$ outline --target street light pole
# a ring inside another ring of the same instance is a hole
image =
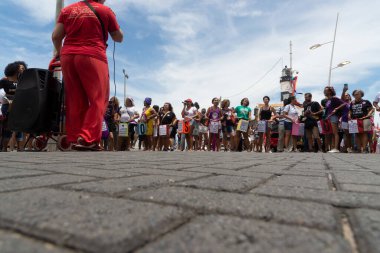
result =
[[[57,22],[57,20],[62,9],[64,5],[64,0],[57,0],[56,3],[56,14],[55,19]]]
[[[124,79],[124,99],[123,103],[125,103],[126,97],[126,79],[130,78],[129,77],[126,73],[125,69],[123,69]]]
[[[330,62],[329,73],[328,82],[328,86],[331,86],[331,76],[332,70],[333,58],[335,46],[336,36],[338,23],[339,17],[339,13],[337,13],[336,26],[335,25],[334,37],[333,42],[331,55]]]

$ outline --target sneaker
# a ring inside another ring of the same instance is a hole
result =
[[[331,153],[340,153],[340,151],[336,149],[333,149],[327,152]]]

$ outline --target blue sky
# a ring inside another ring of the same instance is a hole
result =
[[[346,81],[351,89],[358,88],[365,90],[367,99],[371,101],[380,90],[380,36],[378,32],[380,25],[380,18],[378,14],[380,2],[368,0],[303,1],[210,0],[197,1],[181,0],[107,0],[106,4],[114,10],[125,34],[125,42],[116,45],[116,69],[117,97],[123,98],[123,79],[122,68],[126,69],[130,77],[127,83],[127,94],[134,97],[140,107],[143,97],[149,96],[153,98],[153,104],[161,105],[167,101],[171,102],[178,112],[181,108],[180,102],[189,97],[199,102],[203,108],[209,106],[213,97],[231,97],[232,105],[236,106],[242,97],[248,96],[253,104],[259,103],[264,95],[269,95],[274,103],[279,101],[279,81],[282,65],[289,64],[289,41],[293,40],[294,52],[293,66],[299,71],[298,92],[312,92],[317,100],[322,99],[322,90],[327,82],[331,44],[312,51],[308,49],[312,44],[332,41],[337,11],[340,13],[334,60],[334,65],[347,59],[353,63],[333,71],[332,82],[339,92]],[[6,64],[15,60],[24,60],[32,67],[46,68],[52,56],[51,32],[54,26],[55,0],[20,0],[16,1],[2,0],[0,4],[0,33],[0,69],[4,69]],[[254,83],[280,59],[279,64],[262,81]],[[108,50],[111,75],[113,70],[112,61],[112,42]],[[251,86],[253,87],[240,96],[231,96]],[[73,2],[66,0],[66,5]]]

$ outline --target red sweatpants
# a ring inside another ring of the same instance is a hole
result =
[[[67,137],[69,142],[76,142],[78,137],[82,137],[86,142],[100,142],[101,138],[102,124],[109,96],[109,75],[107,63],[89,56],[79,55],[61,55],[61,62],[65,88],[66,120],[66,127]]]

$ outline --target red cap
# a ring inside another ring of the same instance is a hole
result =
[[[189,98],[185,100],[185,102],[189,102],[192,103],[192,99]]]

